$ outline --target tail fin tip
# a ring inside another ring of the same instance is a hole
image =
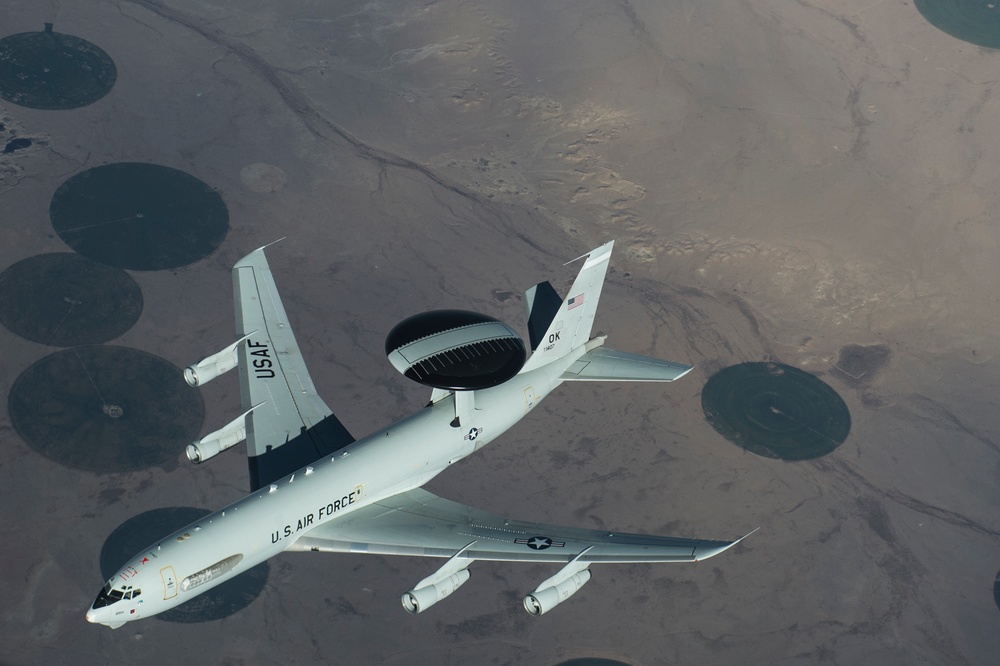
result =
[[[575,260],[586,258],[565,300],[560,300],[550,283],[540,283],[525,293],[529,320],[529,336],[533,352],[521,372],[537,368],[565,355],[586,343],[590,336],[614,241],[612,240]]]

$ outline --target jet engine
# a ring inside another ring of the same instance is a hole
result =
[[[420,581],[413,589],[402,595],[401,601],[405,610],[412,614],[420,613],[450,595],[471,577],[468,568],[474,560],[464,558],[463,554],[476,542],[472,541],[450,558],[434,573]]]
[[[535,616],[540,616],[566,600],[578,591],[592,577],[589,570],[590,562],[583,559],[594,546],[589,546],[580,553],[558,572],[538,585],[534,592],[526,596],[523,600],[524,606],[528,613]]]
[[[220,351],[204,359],[198,363],[184,369],[183,373],[185,381],[192,387],[203,385],[220,375],[225,373],[236,367],[238,363],[237,351],[239,344],[250,337],[252,333],[241,338]]]
[[[420,613],[450,595],[470,578],[470,573],[468,569],[463,569],[439,582],[406,592],[401,599],[404,609],[411,614]]]
[[[385,348],[389,360],[396,369],[408,378],[430,387],[451,391],[467,391],[483,389],[501,384],[517,374],[526,360],[525,346],[519,335],[507,325],[491,317],[473,312],[458,310],[438,310],[423,313],[407,318],[392,329],[386,339]]]
[[[526,596],[523,601],[525,608],[529,614],[536,616],[544,614],[576,593],[592,576],[588,568],[573,575],[553,586],[538,590]]]
[[[246,412],[219,430],[215,431],[199,440],[190,444],[186,448],[186,454],[189,460],[194,463],[200,463],[219,454],[220,452],[232,447],[246,439],[246,417],[253,409]]]

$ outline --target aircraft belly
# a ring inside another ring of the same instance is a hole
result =
[[[360,509],[382,513],[374,503],[423,485],[451,464],[496,438],[524,417],[524,387],[531,387],[537,404],[559,380],[552,377],[562,370],[542,368],[501,386],[476,392],[471,420],[458,428],[450,426],[455,413],[452,400],[442,400],[409,417],[350,445],[260,489],[252,495],[194,523],[163,542],[163,561],[169,560],[176,569],[179,585],[189,576],[240,554],[240,563],[216,578],[180,595],[190,597],[191,591],[203,592],[285,550],[313,550],[316,542],[309,533],[329,533],[328,523],[351,522],[351,514]],[[374,546],[365,543],[325,539],[322,550],[330,552],[378,552],[383,554],[448,555],[443,548],[401,545]],[[510,555],[490,550],[489,540],[508,540],[493,529],[468,523],[458,538],[475,538],[481,542],[478,556],[484,559],[510,559]],[[564,553],[534,553],[534,560],[564,561]]]
[[[223,580],[248,569],[282,551],[309,549],[295,544],[316,528],[331,521],[350,520],[350,514],[379,500],[423,485],[453,462],[503,433],[523,417],[524,384],[531,384],[540,398],[550,391],[551,373],[542,369],[521,377],[518,381],[476,393],[476,409],[471,423],[460,428],[451,427],[453,406],[447,399],[318,461],[282,479],[180,531],[163,544],[164,558],[172,561],[180,579],[237,553],[244,558]],[[335,547],[342,552],[366,552],[366,545],[346,543]],[[218,583],[214,582],[196,588],[202,591]],[[410,548],[401,547],[398,554],[409,554]],[[483,533],[477,538],[488,539],[490,535]]]

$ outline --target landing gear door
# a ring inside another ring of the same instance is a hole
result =
[[[172,567],[165,567],[160,570],[161,577],[163,581],[164,589],[164,599],[168,600],[177,596],[177,590],[176,577]]]

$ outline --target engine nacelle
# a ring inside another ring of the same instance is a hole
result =
[[[450,595],[470,578],[470,573],[468,569],[463,569],[437,583],[409,591],[402,596],[401,601],[405,610],[412,614],[420,613]]]
[[[197,464],[209,459],[245,440],[246,436],[246,416],[253,410],[251,409],[235,419],[224,427],[187,446],[186,455],[190,461]]]
[[[236,341],[219,352],[210,356],[195,364],[184,369],[183,374],[186,383],[193,387],[205,384],[218,376],[231,370],[238,365],[238,345],[257,332],[255,331]]]
[[[185,381],[192,387],[203,385],[220,375],[225,373],[235,368],[238,362],[236,348],[229,352],[224,351],[213,355],[192,366],[187,367],[183,372]]]
[[[584,569],[553,586],[538,590],[526,596],[523,601],[525,608],[529,614],[536,616],[544,614],[576,593],[591,577],[590,569]]]

